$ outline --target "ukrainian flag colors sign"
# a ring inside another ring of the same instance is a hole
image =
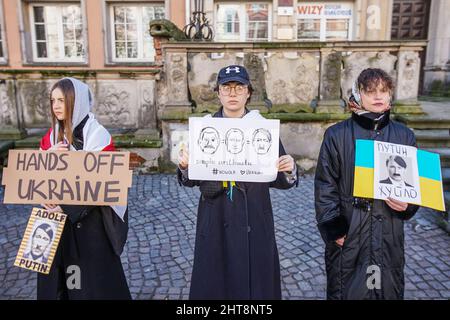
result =
[[[354,187],[353,196],[358,197],[380,199],[385,199],[389,196],[406,202],[413,203],[445,212],[440,159],[438,154],[418,149],[410,146],[406,146],[371,140],[356,140]]]

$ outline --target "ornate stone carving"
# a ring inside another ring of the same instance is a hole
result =
[[[180,106],[189,107],[190,105],[188,100],[187,85],[187,60],[186,53],[170,52],[166,54],[166,59],[167,63],[165,64],[169,98],[168,103],[169,106]]]
[[[311,100],[317,96],[319,80],[318,66],[319,60],[315,54],[311,53],[303,53],[292,55],[286,55],[280,52],[265,59],[266,64],[265,83],[268,98],[273,102],[273,112],[286,111],[284,112],[312,111],[309,106]]]
[[[342,72],[341,82],[342,92],[342,98],[347,100],[351,93],[351,87],[361,71],[367,68],[380,68],[386,71],[394,80],[396,79],[395,66],[397,59],[397,57],[387,52],[353,52],[343,56],[343,60],[344,68]]]
[[[20,96],[20,103],[23,109],[23,113],[26,127],[44,127],[49,126],[51,122],[50,111],[50,86],[54,83],[40,80],[33,80],[31,81],[27,80],[21,81],[20,79],[17,83],[17,89]]]
[[[398,100],[417,100],[418,88],[420,72],[420,60],[418,52],[406,51],[399,51],[398,56],[398,68],[397,72],[398,78],[395,98]]]
[[[196,112],[214,112],[219,108],[220,102],[214,89],[216,84],[217,74],[222,67],[233,64],[242,64],[242,58],[238,58],[236,53],[232,54],[225,53],[220,54],[193,53],[188,56],[190,68],[189,69],[189,91],[191,98],[196,103]]]
[[[14,90],[12,90],[12,83],[8,84],[6,82],[0,85],[0,127],[3,128],[9,127],[9,128],[17,126],[17,116],[15,110],[15,106],[13,102],[14,100]]]
[[[100,85],[97,101],[94,112],[101,123],[105,125],[121,126],[129,124],[131,120],[130,108],[134,107],[130,103],[130,94],[127,90],[121,89],[112,84],[106,84],[104,85]]]

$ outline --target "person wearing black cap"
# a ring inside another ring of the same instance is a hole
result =
[[[405,161],[402,157],[398,156],[390,156],[386,161],[386,165],[388,172],[389,176],[385,179],[379,181],[379,183],[388,184],[393,184],[397,186],[405,187],[413,187],[404,180],[404,175],[407,165]]]
[[[362,71],[353,86],[349,104],[352,114],[350,118],[328,128],[325,133],[318,160],[314,184],[316,217],[320,233],[325,243],[325,259],[327,278],[327,299],[402,299],[404,292],[404,238],[403,223],[417,212],[418,206],[402,202],[395,199],[377,200],[353,197],[353,190],[355,163],[355,140],[360,139],[381,141],[412,146],[416,145],[414,133],[403,124],[390,120],[391,99],[394,87],[392,78],[384,70],[368,68]]]
[[[188,162],[189,156],[187,150],[182,150],[179,156],[178,179],[181,185],[190,187],[199,186],[201,193],[198,210],[195,249],[190,291],[190,299],[281,299],[280,269],[278,253],[275,237],[273,217],[269,188],[288,189],[297,184],[298,176],[294,159],[286,153],[280,141],[277,179],[270,183],[263,183],[208,181],[194,181],[188,179]],[[264,119],[257,110],[249,111],[246,107],[253,91],[247,71],[243,66],[231,65],[219,70],[216,89],[222,108],[212,116],[218,118]],[[239,147],[229,147],[236,153]]]

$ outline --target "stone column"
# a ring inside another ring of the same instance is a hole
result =
[[[397,80],[394,97],[394,113],[423,113],[423,111],[418,100],[418,92],[420,72],[420,59],[418,51],[409,51],[401,48],[398,52],[397,67]]]
[[[26,132],[24,128],[22,119],[21,114],[17,100],[15,80],[0,80],[0,140],[16,140],[24,138],[26,136]]]
[[[150,23],[149,30],[154,40],[156,55],[155,63],[163,69],[161,81],[158,86],[158,96],[162,95],[165,97],[158,97],[162,107],[157,114],[161,118],[182,118],[186,115],[192,112],[191,103],[188,98],[188,88],[187,84],[188,78],[188,67],[187,53],[186,49],[172,49],[163,47],[170,41],[180,41],[187,40],[186,35],[174,24],[167,20],[155,20]]]
[[[178,118],[186,115],[192,112],[191,103],[188,98],[188,88],[187,83],[188,79],[187,56],[187,51],[173,51],[165,53],[164,69],[164,73],[167,89],[167,101],[160,115],[163,117],[174,117]]]
[[[341,71],[342,57],[341,52],[338,52],[327,49],[321,49],[321,64],[320,77],[319,98],[318,105],[316,109],[316,113],[343,113],[344,111],[340,104],[341,94]]]
[[[450,12],[450,1],[432,0],[431,2],[430,15],[428,33],[428,40],[426,62],[424,69],[424,86],[426,91],[429,92],[433,86],[441,87],[443,90],[445,84],[450,84],[450,19],[448,19],[448,12]]]
[[[153,139],[158,139],[159,137],[158,122],[157,118],[155,93],[156,91],[156,85],[155,80],[147,80],[141,82],[140,90],[138,90],[140,97],[140,106],[138,114],[138,119],[139,129],[135,132],[135,136],[140,137],[145,137]]]
[[[263,58],[253,53],[246,53],[244,56],[244,66],[248,71],[251,83],[254,90],[252,94],[251,103],[247,106],[251,109],[257,109],[263,112],[267,112],[268,109],[264,101],[264,89],[265,91],[264,82],[264,69],[262,59]]]

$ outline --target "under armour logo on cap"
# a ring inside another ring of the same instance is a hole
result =
[[[237,66],[233,68],[227,67],[226,70],[226,74],[229,74],[231,70],[233,70],[237,73],[240,73],[240,68]]]
[[[248,73],[245,67],[238,65],[231,65],[221,69],[218,74],[217,81],[219,85],[229,82],[237,82],[241,83],[245,85],[249,85],[250,81]]]

